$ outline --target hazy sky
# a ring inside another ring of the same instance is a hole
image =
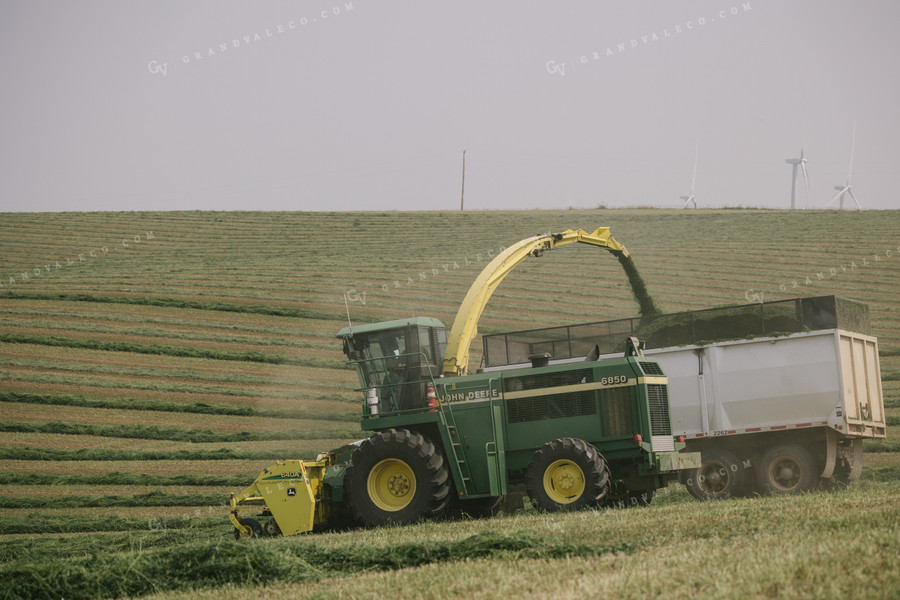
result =
[[[164,1],[0,1],[0,211],[232,209],[301,210],[458,209],[462,153],[466,149],[466,207],[474,209],[551,208],[642,205],[677,206],[690,190],[695,144],[700,139],[695,193],[700,206],[743,205],[789,207],[792,167],[784,162],[805,147],[810,183],[808,195],[801,184],[800,206],[823,207],[847,179],[853,120],[857,126],[852,188],[865,208],[900,208],[900,3],[889,1],[572,0],[567,2],[314,0],[308,2]]]

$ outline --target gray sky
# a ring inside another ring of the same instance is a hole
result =
[[[791,166],[784,162],[805,148],[810,184],[808,195],[801,184],[800,206],[823,207],[846,180],[853,120],[857,126],[852,188],[865,208],[900,208],[900,35],[900,3],[885,1],[588,0],[563,2],[318,0],[307,2],[61,2],[0,0],[0,211],[233,209],[300,210],[456,209],[459,205],[462,150],[467,150],[466,208],[506,209],[649,205],[678,207],[690,188],[695,144],[700,139],[695,195],[700,206],[790,206]]]

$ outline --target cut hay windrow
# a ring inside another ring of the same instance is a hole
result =
[[[151,491],[144,494],[126,496],[118,495],[96,496],[66,496],[36,497],[16,497],[0,496],[0,508],[9,509],[75,508],[94,507],[177,506],[181,507],[208,506],[222,506],[223,511],[228,498],[227,494],[193,494],[183,495],[171,494],[159,491]]]
[[[44,534],[119,531],[147,531],[153,527],[156,532],[166,532],[170,530],[191,529],[222,530],[222,516],[207,516],[198,518],[170,517],[158,517],[153,519],[115,516],[87,517],[76,515],[68,515],[49,516],[42,513],[26,517],[5,517],[0,520],[0,534]],[[59,597],[69,597],[63,594]]]
[[[178,486],[245,486],[247,482],[247,475],[220,475],[188,474],[162,475],[139,473],[128,473],[115,471],[105,473],[91,474],[67,474],[25,473],[0,472],[0,485],[30,485],[53,486],[90,485],[96,486],[117,485]]]
[[[110,378],[91,377],[74,374],[61,375],[52,373],[0,373],[0,380],[51,385],[61,385],[75,388],[94,387],[104,389],[116,389],[129,390],[131,394],[142,390],[171,393],[214,395],[252,398],[290,400],[333,400],[357,403],[358,398],[340,394],[320,394],[308,396],[290,389],[280,389],[268,387],[255,387],[239,388],[214,385],[197,385],[174,383],[159,380],[145,381],[130,379],[124,381]],[[343,381],[334,384],[334,389],[347,389]]]
[[[123,352],[129,352],[221,360],[253,362],[342,369],[347,369],[344,361],[311,357],[307,358],[275,355],[258,352],[232,352],[191,347],[137,344],[129,342],[116,342],[87,339],[78,339],[49,336],[37,336],[18,333],[0,333],[0,342],[31,344]]]
[[[262,460],[271,461],[276,457],[309,460],[314,460],[318,451],[298,451],[294,448],[284,448],[279,450],[249,451],[224,448],[214,450],[142,451],[120,450],[101,450],[97,449],[68,451],[39,448],[0,446],[0,460],[53,461],[175,461]]]
[[[355,411],[339,413],[311,410],[300,406],[296,408],[271,409],[222,404],[213,405],[199,402],[189,403],[168,402],[150,399],[128,398],[90,398],[82,396],[20,393],[14,392],[0,392],[0,402],[12,402],[32,404],[77,406],[95,408],[141,410],[160,412],[166,412],[275,418],[321,420],[347,422],[358,422],[359,416]]]
[[[458,541],[428,541],[400,543],[388,548],[352,545],[337,547],[325,547],[313,543],[293,544],[247,544],[234,541],[203,542],[152,550],[138,554],[106,554],[64,559],[23,561],[12,567],[0,567],[0,575],[8,584],[9,598],[32,598],[38,596],[66,597],[71,599],[134,596],[170,590],[192,590],[207,586],[228,584],[245,585],[278,581],[287,582],[315,581],[325,577],[375,571],[405,569],[434,563],[453,562],[483,558],[504,558],[508,559],[594,557],[610,554],[635,552],[638,548],[625,542],[616,545],[553,543],[524,532],[477,534]]]
[[[220,302],[199,302],[161,297],[107,296],[89,294],[43,293],[33,293],[14,291],[7,291],[0,294],[0,298],[43,300],[56,300],[80,302],[128,304],[174,308],[181,308],[255,314],[323,320],[335,320],[342,321],[345,317],[339,313],[334,314],[324,313],[297,308],[283,308],[267,306],[232,304]]]
[[[312,428],[302,430],[266,431],[242,431],[234,433],[223,433],[200,429],[187,429],[139,425],[114,425],[108,426],[71,423],[54,421],[45,423],[17,422],[0,422],[0,432],[23,433],[41,433],[98,436],[102,437],[180,441],[195,443],[218,443],[260,441],[333,439],[350,439],[359,436],[359,429],[334,429]]]

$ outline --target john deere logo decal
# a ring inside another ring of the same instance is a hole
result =
[[[287,488],[287,496],[291,497],[296,496],[296,488],[292,487],[288,487],[290,488]]]

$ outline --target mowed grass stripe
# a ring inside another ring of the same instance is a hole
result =
[[[174,484],[159,486],[162,490],[157,490],[155,486],[141,482],[125,484],[89,482],[85,483],[47,484],[43,485],[25,484],[6,484],[0,483],[0,496],[7,498],[41,499],[59,497],[136,496],[153,492],[162,492],[176,496],[197,495],[214,495],[229,494],[230,485],[184,485]],[[8,506],[3,508],[24,508]],[[201,505],[206,502],[199,502],[195,505]]]
[[[0,333],[0,342],[31,344],[100,350],[174,356],[248,362],[258,362],[272,364],[287,364],[299,366],[325,367],[339,369],[346,368],[345,361],[312,357],[285,356],[254,351],[242,352],[202,348],[193,346],[155,345],[87,338],[48,336],[34,335],[21,328],[17,331]],[[104,336],[92,334],[99,338]],[[115,336],[118,340],[122,336]]]
[[[228,498],[228,493],[224,492],[215,494],[192,494],[180,495],[157,491],[153,491],[142,494],[137,494],[130,496],[117,495],[99,496],[68,496],[60,495],[49,497],[16,497],[0,496],[0,508],[7,509],[77,508],[101,507],[166,506],[164,507],[182,506],[223,505]]]
[[[221,302],[210,302],[206,303],[167,297],[105,296],[90,294],[46,294],[17,291],[5,291],[0,294],[0,298],[44,300],[59,300],[98,303],[113,303],[197,309],[228,312],[245,313],[326,320],[341,320],[341,316],[329,313],[323,313],[297,308],[275,307],[244,304],[232,304]]]
[[[3,462],[4,472],[15,474],[69,475],[74,474],[86,476],[101,475],[114,472],[118,473],[160,476],[211,476],[238,475],[248,477],[246,485],[250,484],[263,469],[273,464],[275,459],[288,459],[312,457],[325,446],[336,448],[340,444],[324,441],[298,442],[288,449],[281,448],[282,452],[268,449],[266,455],[254,459],[220,457],[214,460],[205,459],[206,454],[194,458],[186,457],[174,459],[161,458],[152,461],[118,460],[106,457],[108,460],[67,460],[64,453],[56,452],[54,458],[8,459]]]
[[[95,312],[87,311],[77,312],[77,308],[86,308],[75,303],[59,303],[67,307],[66,311],[47,308],[34,309],[34,305],[54,306],[52,302],[40,303],[29,301],[14,302],[10,301],[0,305],[0,314],[19,319],[51,320],[55,323],[89,323],[101,328],[103,323],[117,323],[151,325],[160,326],[160,330],[187,331],[206,330],[226,334],[238,332],[263,336],[269,334],[279,334],[289,336],[298,343],[306,343],[313,347],[332,348],[334,335],[338,330],[335,324],[323,324],[318,321],[279,317],[255,323],[230,318],[222,321],[207,319],[192,318],[185,314],[191,311],[179,309],[164,311],[119,312],[115,311]],[[179,318],[167,314],[184,315]],[[296,326],[299,321],[304,326]]]
[[[261,401],[267,400],[280,401],[302,400],[305,396],[295,392],[293,388],[281,390],[274,386],[266,387],[235,388],[223,386],[168,383],[164,380],[154,379],[147,382],[128,377],[118,382],[115,377],[99,378],[66,374],[61,376],[45,372],[22,372],[15,369],[8,369],[6,373],[0,374],[0,380],[8,381],[12,384],[31,383],[56,384],[70,389],[88,387],[121,389],[130,394],[137,390],[146,390],[156,392],[179,392],[187,394],[200,394],[257,398]],[[320,400],[345,399],[349,402],[357,402],[358,398],[347,395],[324,393],[323,394],[306,396],[307,399]]]
[[[212,393],[202,393],[156,390],[126,389],[114,386],[95,386],[75,384],[51,383],[38,381],[48,376],[47,374],[35,374],[32,381],[16,380],[0,377],[2,388],[12,393],[84,396],[101,399],[112,399],[131,398],[190,404],[194,403],[234,405],[265,409],[292,409],[298,406],[307,407],[311,410],[332,413],[340,413],[350,410],[354,407],[361,411],[359,395],[354,393],[346,394],[317,394],[313,388],[309,395],[303,391],[283,398],[277,398],[260,393],[254,396],[219,395]]]
[[[353,369],[333,369],[325,367],[298,367],[294,365],[275,365],[264,363],[244,363],[238,371],[231,362],[212,359],[168,356],[53,346],[44,346],[36,344],[0,344],[0,353],[10,361],[17,359],[32,360],[46,359],[50,363],[55,361],[74,365],[85,364],[88,370],[96,366],[103,368],[120,366],[125,370],[134,368],[150,370],[154,373],[195,374],[197,378],[215,379],[224,382],[238,382],[288,385],[298,390],[309,388],[321,388],[314,391],[334,391],[339,394],[354,390],[359,385]]]
[[[290,387],[294,390],[301,382],[297,378],[277,377],[273,374],[261,375],[252,375],[231,371],[227,372],[207,370],[201,372],[180,368],[134,367],[104,362],[74,362],[54,360],[49,356],[38,358],[23,358],[0,356],[0,365],[10,367],[10,373],[18,368],[25,372],[32,372],[36,370],[47,370],[57,372],[67,372],[111,375],[121,380],[141,380],[148,381],[158,378],[202,385],[207,382],[218,383],[243,384],[254,387]]]
[[[109,516],[107,509],[100,517],[90,514],[80,515],[68,513],[58,515],[44,514],[37,518],[29,516],[17,517],[6,517],[0,520],[0,534],[33,534],[117,531],[147,531],[154,527],[153,531],[158,535],[167,531],[189,529],[203,531],[217,530],[221,538],[222,517],[218,516],[205,516],[197,518],[165,517],[157,519],[151,524],[148,518],[139,516],[131,517]],[[58,597],[67,597],[63,594]]]
[[[50,320],[45,316],[30,316],[25,317],[7,318],[0,319],[0,328],[21,328],[47,335],[56,335],[66,332],[74,332],[113,335],[117,338],[145,338],[210,342],[259,347],[276,347],[311,349],[328,352],[334,350],[334,343],[326,345],[323,341],[317,343],[283,337],[268,337],[264,335],[238,335],[227,329],[219,330],[215,333],[199,333],[187,327],[165,326],[156,326],[152,328],[102,325],[96,322],[87,323],[74,321]]]
[[[197,474],[175,475],[158,475],[143,473],[131,473],[114,471],[95,474],[63,474],[0,472],[0,486],[106,486],[179,486],[183,487],[190,486],[247,486],[247,480],[243,474],[235,475],[209,475]]]
[[[18,421],[25,423],[47,423],[55,421],[64,421],[69,424],[81,424],[93,426],[143,426],[167,428],[183,428],[209,430],[218,434],[234,434],[244,432],[270,433],[292,430],[311,430],[327,428],[338,428],[344,431],[350,427],[340,422],[308,419],[294,419],[248,416],[216,415],[123,409],[101,408],[60,405],[37,407],[28,404],[15,402],[0,402],[0,413],[5,422]]]
[[[142,439],[191,442],[193,444],[262,441],[350,438],[356,435],[358,428],[325,428],[321,426],[300,429],[265,431],[241,431],[233,433],[223,433],[205,429],[189,429],[141,425],[99,425],[54,421],[42,423],[6,421],[0,421],[0,432],[15,433],[44,433],[119,438]]]
[[[294,459],[313,460],[321,449],[303,451],[295,447],[285,447],[279,450],[237,450],[230,448],[223,448],[215,450],[148,451],[132,450],[86,450],[68,451],[39,448],[20,448],[0,445],[0,460],[9,461],[66,461],[74,464],[81,461],[152,461],[228,461],[235,460],[264,462],[266,466],[271,465],[275,457],[290,457]],[[188,472],[171,466],[169,473]],[[10,463],[4,463],[5,468],[10,468]]]
[[[287,450],[292,454],[301,452],[326,450],[338,447],[347,442],[364,436],[364,433],[352,431],[353,436],[331,439],[323,439],[311,438],[283,440],[251,440],[230,441],[226,443],[177,441],[128,437],[106,437],[95,435],[52,433],[5,433],[2,437],[4,446],[35,450],[49,449],[55,451],[104,450],[129,450],[149,452],[159,452],[192,451],[201,452],[216,451],[226,448],[230,450],[248,452],[259,452],[272,451],[271,459],[291,457],[280,453]],[[290,445],[290,450],[284,447]]]
[[[102,321],[109,319],[135,323],[151,323],[155,322],[238,330],[285,333],[294,336],[308,336],[312,338],[332,338],[341,324],[313,319],[274,316],[261,314],[241,313],[237,315],[206,310],[127,304],[116,304],[47,300],[14,300],[0,296],[0,305],[6,314],[16,314],[19,310],[24,314],[35,314]]]
[[[80,396],[37,394],[27,394],[12,392],[0,392],[0,402],[12,402],[29,404],[62,405],[95,408],[121,409],[220,415],[247,416],[328,421],[356,421],[359,417],[359,411],[347,406],[339,405],[334,408],[340,408],[340,412],[332,412],[318,411],[301,406],[293,409],[270,409],[245,406],[217,404],[168,402],[159,400],[131,398],[105,399]]]

